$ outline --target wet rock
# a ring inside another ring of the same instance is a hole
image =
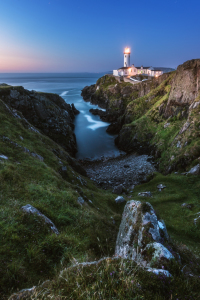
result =
[[[30,204],[26,204],[28,205],[22,207],[21,209],[26,213],[30,214],[34,214],[42,218],[47,226],[50,226],[51,230],[56,234],[58,235],[59,233],[58,229],[56,227],[52,221],[43,214],[37,209],[31,205]]]
[[[198,175],[200,172],[200,164],[197,164],[197,165],[190,169],[191,170],[187,173],[189,174]]]
[[[121,203],[125,202],[125,200],[122,196],[118,196],[115,200],[116,203]]]
[[[127,203],[124,209],[118,235],[117,238],[115,251],[115,255],[132,260],[134,260],[146,267],[150,267],[154,261],[159,269],[162,265],[163,261],[168,261],[174,258],[173,254],[162,244],[167,243],[169,239],[166,228],[163,221],[159,221],[150,203],[146,202],[142,204],[140,201],[136,201],[132,200]]]
[[[152,193],[149,191],[145,192],[142,192],[138,193],[138,196],[147,197],[152,197]]]

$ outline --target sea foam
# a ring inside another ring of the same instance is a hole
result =
[[[92,125],[86,127],[89,128],[93,130],[97,130],[96,129],[101,127],[105,127],[109,125],[110,124],[105,122],[99,121],[97,121],[93,120],[91,116],[87,115],[84,116],[86,117],[88,122],[91,123],[95,123]]]

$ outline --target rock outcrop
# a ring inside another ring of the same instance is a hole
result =
[[[58,230],[52,221],[43,214],[37,209],[31,205],[29,204],[26,205],[21,208],[23,211],[24,212],[28,214],[31,214],[39,216],[44,222],[44,224],[49,227],[50,227],[51,231],[57,235],[59,234],[59,231]]]
[[[20,111],[27,120],[42,132],[48,136],[64,148],[70,155],[74,156],[77,151],[76,140],[75,134],[73,132],[74,126],[73,121],[75,116],[78,112],[74,105],[67,104],[59,95],[55,94],[45,93],[41,93],[33,91],[29,91],[21,87],[14,87],[10,86],[5,88],[1,87],[0,92],[0,97],[5,103],[5,104],[18,111]]]
[[[157,269],[162,268],[163,263],[168,263],[171,259],[175,259],[174,255],[167,249],[167,246],[169,239],[165,224],[163,220],[159,220],[155,213],[151,204],[147,202],[143,203],[139,201],[132,201],[127,202],[126,206],[125,206],[119,231],[116,244],[115,255],[118,256],[136,261],[140,264],[146,267],[156,266]]]

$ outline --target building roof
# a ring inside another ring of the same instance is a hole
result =
[[[124,69],[129,69],[131,67],[122,67],[117,70]]]
[[[143,67],[143,69],[149,69],[151,67]],[[140,67],[136,67],[134,68],[141,69],[141,67]]]

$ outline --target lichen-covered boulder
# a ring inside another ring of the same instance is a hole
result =
[[[165,224],[163,220],[158,220],[154,210],[151,204],[147,202],[143,203],[139,201],[132,201],[127,202],[126,206],[125,206],[119,231],[116,243],[115,255],[120,257],[129,259],[134,260],[146,267],[150,266],[156,262],[156,266],[161,267],[163,262],[168,261],[175,258],[171,253],[165,246],[169,240],[169,238]]]
[[[21,208],[25,213],[32,214],[34,214],[38,216],[43,219],[44,223],[48,226],[49,226],[52,231],[53,232],[58,235],[59,233],[58,229],[56,227],[52,221],[47,217],[43,214],[37,209],[31,205],[29,204],[26,205]]]

